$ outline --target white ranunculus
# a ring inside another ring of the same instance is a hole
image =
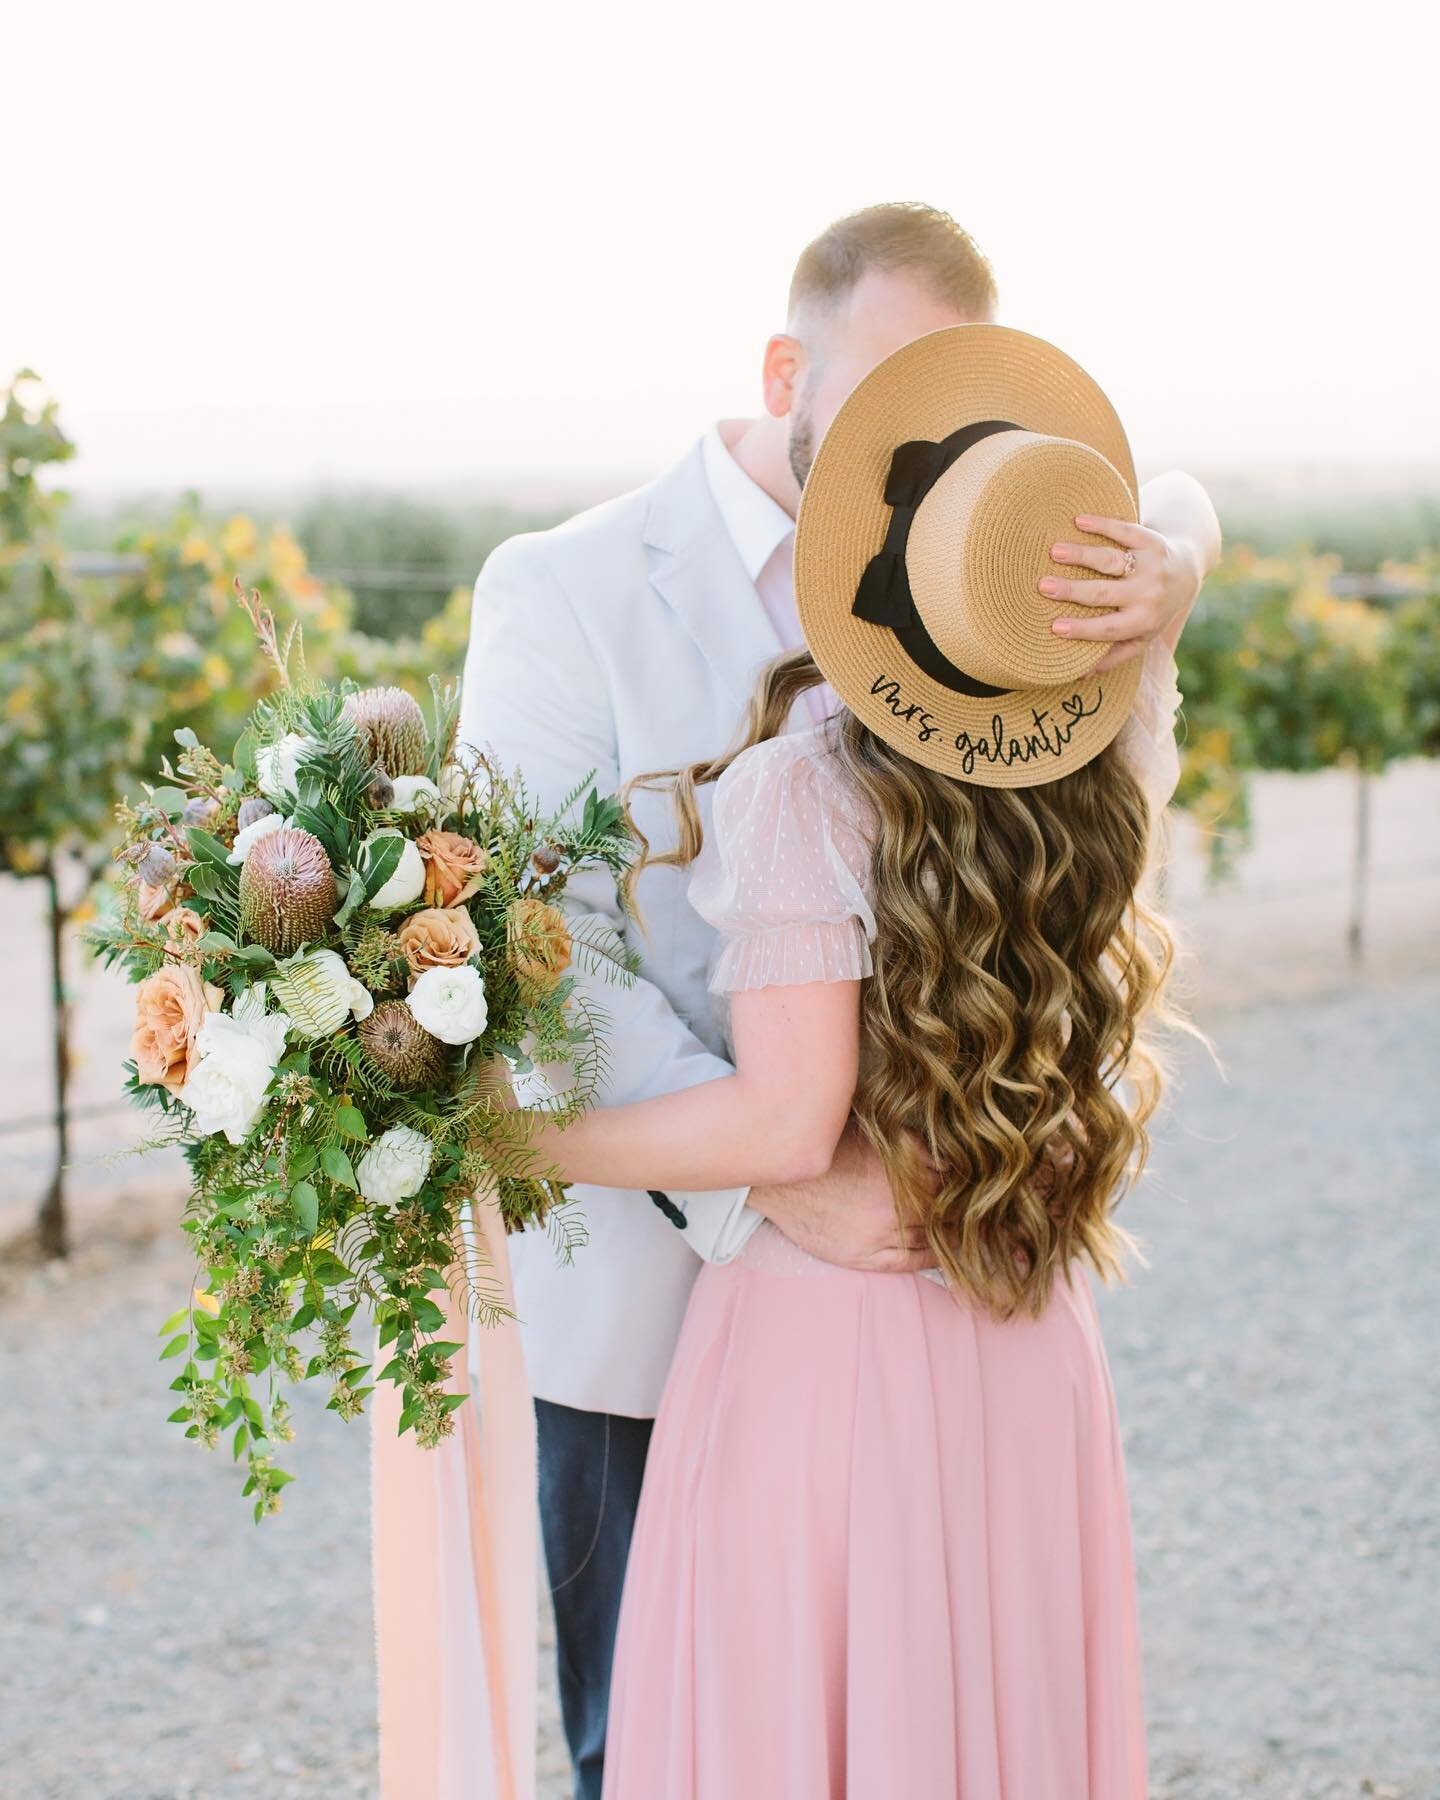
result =
[[[407,814],[422,810],[438,810],[442,804],[440,792],[435,783],[424,775],[403,775],[392,778],[393,797],[388,810]]]
[[[373,909],[383,911],[406,905],[419,897],[425,886],[425,863],[413,841],[405,839],[400,860],[391,876],[371,898],[368,905]],[[392,827],[372,834],[366,841],[364,848],[368,848],[384,837],[403,835]]]
[[[247,991],[230,1014],[215,1011],[205,1018],[195,1039],[198,1058],[178,1096],[195,1113],[194,1128],[206,1135],[223,1131],[231,1144],[242,1144],[260,1114],[277,1062],[283,1053],[289,1020],[283,1013],[266,1015],[263,983]]]
[[[340,955],[331,949],[316,949],[293,957],[279,966],[273,983],[276,997],[281,1002],[298,1036],[315,1039],[335,1032],[348,1018],[363,1019],[373,1011],[373,998],[366,987],[352,976]]]
[[[489,1017],[483,978],[479,970],[468,964],[452,968],[442,967],[426,969],[418,975],[407,997],[407,1004],[418,1023],[433,1036],[451,1046],[471,1043],[483,1033]]]
[[[257,781],[263,793],[274,802],[296,793],[299,762],[302,753],[312,747],[315,740],[291,731],[278,744],[259,749],[256,754]]]
[[[290,820],[278,812],[272,812],[257,819],[237,834],[228,862],[233,865],[243,865],[250,850],[257,841],[275,831],[289,826]]]
[[[399,1126],[389,1129],[367,1150],[355,1170],[361,1194],[374,1204],[391,1207],[417,1193],[424,1182],[433,1157],[433,1146],[427,1137],[412,1128]]]

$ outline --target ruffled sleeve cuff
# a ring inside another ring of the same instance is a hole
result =
[[[794,922],[723,938],[708,982],[711,993],[726,994],[768,987],[857,980],[869,976],[874,969],[864,924],[858,916],[842,920]]]

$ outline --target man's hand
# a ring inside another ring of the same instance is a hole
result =
[[[843,1135],[828,1174],[812,1182],[751,1188],[748,1203],[768,1218],[800,1248],[831,1264],[865,1272],[901,1273],[935,1266],[935,1259],[918,1229],[902,1237],[891,1191],[880,1158],[852,1121]]]
[[[1078,529],[1111,540],[1100,545],[1054,544],[1050,555],[1058,565],[1087,568],[1104,579],[1073,581],[1055,575],[1041,578],[1038,589],[1048,599],[1116,610],[1084,618],[1053,620],[1056,636],[1109,643],[1111,647],[1095,667],[1103,671],[1142,654],[1153,637],[1163,635],[1173,651],[1202,583],[1221,555],[1221,530],[1215,510],[1203,487],[1185,472],[1172,471],[1147,481],[1140,493],[1141,524],[1080,514],[1075,521]]]

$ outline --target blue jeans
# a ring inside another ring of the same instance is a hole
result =
[[[653,1421],[579,1410],[537,1399],[540,1507],[547,1568],[555,1616],[561,1710],[575,1774],[575,1800],[600,1800],[612,1662],[623,1583]]]

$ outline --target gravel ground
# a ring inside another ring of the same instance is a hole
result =
[[[1440,977],[1397,987],[1358,986],[1302,1005],[1266,1006],[1212,1022],[1229,1083],[1192,1050],[1130,1225],[1146,1239],[1152,1266],[1102,1304],[1127,1441],[1143,1605],[1155,1791],[1182,1800],[1294,1800],[1367,1795],[1413,1800],[1440,1794],[1439,1460],[1433,1372],[1440,1350],[1435,1291]],[[325,1796],[374,1793],[364,1429],[304,1407],[287,1512],[257,1530],[249,1524],[229,1465],[197,1452],[168,1427],[152,1329],[183,1298],[188,1269],[157,1206],[137,1201],[100,1212],[68,1277],[12,1268],[0,1318],[0,1472],[4,1794],[19,1797]],[[567,1792],[551,1709],[545,1800]]]
[[[1432,859],[1440,766],[1406,765],[1377,789],[1377,873],[1367,980],[1348,979],[1340,962],[1349,789],[1341,777],[1257,783],[1258,849],[1235,890],[1207,894],[1193,843],[1182,845],[1170,893],[1205,976],[1203,1013],[1229,1077],[1187,1046],[1144,1188],[1125,1207],[1151,1265],[1101,1302],[1126,1438],[1143,1610],[1153,1787],[1157,1800],[1440,1800],[1440,1419],[1433,1371],[1440,1356],[1435,1196],[1440,1094],[1440,880]],[[344,1426],[301,1389],[286,1513],[254,1528],[229,1462],[201,1454],[172,1428],[154,1327],[185,1300],[190,1270],[175,1221],[173,1163],[83,1169],[74,1180],[77,1254],[60,1274],[33,1266],[13,1244],[47,1165],[44,1130],[10,1129],[0,1159],[0,1361],[0,1800],[264,1800],[374,1794],[373,1670],[368,1579],[366,1426]],[[81,974],[81,1102],[111,1096],[127,1029],[122,991]],[[23,1121],[45,1108],[45,1072],[23,1032],[0,1036],[0,1114]],[[568,1795],[552,1691],[545,1693],[542,1800]],[[33,1017],[43,1003],[42,970],[27,957],[16,964],[10,1018]],[[32,926],[33,891],[0,882],[0,921],[10,942]],[[107,1113],[81,1126],[81,1158],[135,1129]]]

